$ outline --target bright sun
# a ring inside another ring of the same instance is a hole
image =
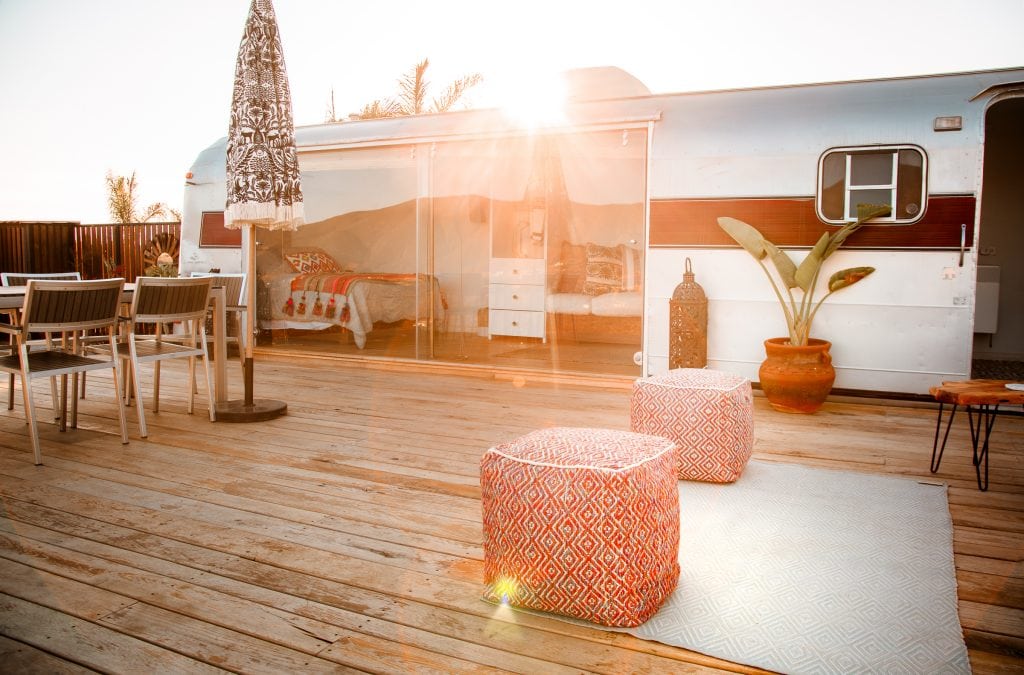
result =
[[[556,126],[565,123],[566,86],[562,75],[530,75],[507,80],[499,84],[494,91],[494,103],[508,119],[528,129]]]

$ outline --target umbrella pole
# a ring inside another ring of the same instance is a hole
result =
[[[273,419],[285,413],[288,405],[281,401],[265,399],[254,399],[253,394],[254,357],[256,297],[255,241],[255,226],[248,223],[246,232],[248,241],[246,251],[246,306],[245,349],[243,366],[244,376],[244,399],[225,402],[217,406],[216,415],[218,421],[233,422],[255,422]]]
[[[244,398],[245,406],[250,407],[254,405],[253,392],[254,358],[255,326],[254,315],[256,310],[255,275],[255,226],[251,224],[248,227],[248,238],[246,260],[247,287],[246,302],[246,330],[244,368]]]

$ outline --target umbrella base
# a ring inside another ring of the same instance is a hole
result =
[[[244,400],[235,400],[216,404],[216,417],[217,421],[237,423],[268,421],[286,413],[287,409],[287,403],[281,401],[264,399],[255,399],[251,405],[246,405]]]

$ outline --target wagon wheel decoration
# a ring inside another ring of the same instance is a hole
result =
[[[159,233],[147,244],[143,250],[143,259],[144,265],[146,268],[158,265],[157,260],[162,253],[168,253],[177,265],[179,249],[179,241],[177,236],[172,233],[165,232]]]

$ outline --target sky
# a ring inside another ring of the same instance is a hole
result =
[[[343,117],[375,99],[393,96],[399,78],[425,57],[431,61],[427,74],[435,94],[456,78],[479,72],[485,80],[472,97],[475,107],[494,107],[511,91],[522,92],[522,82],[578,67],[617,66],[639,78],[654,94],[901,76],[1024,66],[1024,0],[706,0],[700,3],[686,0],[520,0],[504,2],[481,0],[275,0],[297,125],[323,123],[333,91],[336,114]],[[110,222],[104,176],[137,174],[140,207],[159,201],[181,210],[185,176],[199,152],[226,134],[235,59],[250,0],[0,0],[0,220],[69,220],[87,223]]]

